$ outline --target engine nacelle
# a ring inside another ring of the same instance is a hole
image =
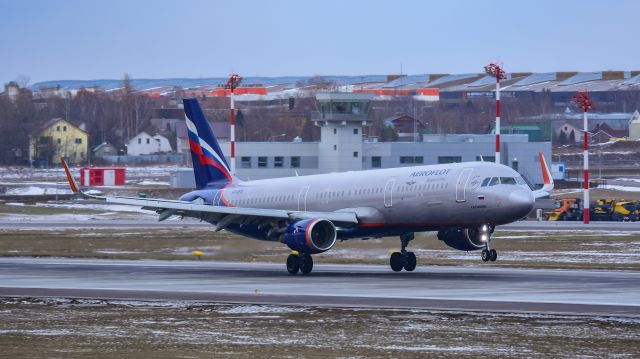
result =
[[[306,219],[291,223],[287,228],[284,234],[283,243],[293,250],[303,253],[322,253],[332,248],[336,241],[337,237],[337,231],[334,225],[331,221],[319,218],[313,219]]]
[[[471,228],[456,228],[440,230],[438,233],[438,239],[444,242],[450,247],[459,250],[469,251],[482,249],[486,247],[486,241],[488,241],[493,228],[488,226],[487,229],[484,233],[481,227],[473,227]]]

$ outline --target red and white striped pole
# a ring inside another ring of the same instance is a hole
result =
[[[496,135],[495,142],[495,163],[501,163],[500,154],[500,79],[499,75],[496,79],[496,117],[495,121],[496,125],[495,130]]]
[[[235,117],[234,94],[234,88],[231,88],[230,93],[230,146],[231,174],[234,175],[236,174],[235,147]]]
[[[496,107],[495,130],[495,163],[501,163],[500,152],[500,86],[500,80],[506,78],[506,74],[501,68],[500,66],[495,63],[491,63],[484,67],[485,73],[496,78]]]
[[[231,74],[229,78],[225,87],[230,90],[230,160],[231,174],[234,175],[236,174],[235,147],[235,112],[234,93],[235,89],[240,83],[242,79],[238,74]]]
[[[584,109],[583,116],[583,158],[583,173],[584,189],[583,220],[584,224],[588,224],[590,221],[590,206],[589,183],[589,156],[588,145],[589,141],[588,122],[588,111]]]
[[[583,110],[583,185],[584,189],[583,204],[583,220],[584,224],[589,224],[590,220],[590,207],[589,184],[589,160],[588,145],[589,141],[588,122],[588,111],[594,108],[594,104],[586,92],[578,92],[572,99],[574,103]]]

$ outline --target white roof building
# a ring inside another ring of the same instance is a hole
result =
[[[130,140],[127,145],[127,154],[135,156],[140,155],[165,153],[172,152],[172,148],[167,138],[157,134],[152,136],[143,131]]]

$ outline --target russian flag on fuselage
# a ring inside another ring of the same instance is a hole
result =
[[[230,170],[223,153],[208,123],[196,98],[185,98],[183,100],[185,113],[187,117],[186,121],[188,137],[192,158],[194,173],[197,189],[208,188],[219,188],[223,187],[232,181]]]

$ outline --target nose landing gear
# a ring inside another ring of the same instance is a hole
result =
[[[492,261],[492,262],[497,260],[497,251],[490,248],[491,235],[493,232],[493,228],[487,225],[483,225],[480,229],[481,240],[485,243],[485,247],[481,253],[481,257],[484,262]]]
[[[481,257],[484,262],[491,261],[496,261],[497,259],[497,251],[494,249],[490,249],[484,248],[481,253]]]
[[[411,271],[415,270],[417,264],[417,260],[416,255],[412,252],[408,252],[406,248],[409,242],[414,239],[414,233],[408,233],[400,236],[401,244],[401,251],[392,253],[390,257],[390,268],[395,272],[400,272],[403,268],[407,271]]]

